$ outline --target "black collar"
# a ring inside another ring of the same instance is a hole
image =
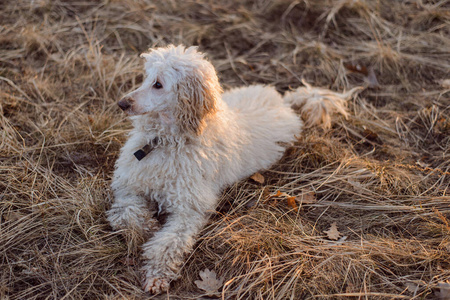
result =
[[[145,146],[134,153],[134,155],[138,161],[142,160],[145,156],[147,156],[150,152],[154,150],[155,147],[159,144],[160,144],[160,140],[159,137],[155,137],[154,139],[150,141],[150,143],[145,145]]]

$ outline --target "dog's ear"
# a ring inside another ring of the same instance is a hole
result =
[[[221,91],[222,91],[216,75],[215,71],[202,73],[200,70],[197,70],[189,74],[177,85],[178,93],[178,103],[176,111],[176,118],[180,129],[198,135],[200,135],[205,125],[205,118],[209,115],[214,114],[216,110],[216,104],[219,99]]]

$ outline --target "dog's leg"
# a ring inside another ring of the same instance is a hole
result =
[[[195,242],[195,237],[205,224],[208,218],[207,213],[202,213],[195,209],[191,209],[185,207],[170,214],[165,225],[148,242],[143,245],[143,255],[145,262],[143,267],[144,275],[143,286],[144,290],[156,294],[167,290],[171,280],[178,278],[178,272],[184,260],[184,255],[191,250]]]
[[[132,192],[125,189],[114,190],[114,195],[115,197],[114,202],[111,207],[107,212],[107,218],[111,226],[114,230],[127,229],[131,229],[142,234],[151,230],[155,226],[156,220],[154,220],[144,197],[132,193]]]

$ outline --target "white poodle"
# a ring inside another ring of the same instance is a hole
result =
[[[169,214],[165,223],[143,246],[144,272],[143,290],[158,293],[168,289],[170,281],[176,279],[185,256],[193,247],[196,236],[206,223],[210,213],[214,211],[220,194],[223,188],[251,175],[257,171],[268,168],[282,156],[287,146],[296,141],[296,136],[302,132],[303,123],[297,114],[291,109],[291,105],[299,105],[309,123],[321,121],[329,124],[329,114],[333,109],[345,114],[345,101],[357,89],[341,94],[308,86],[286,94],[284,98],[271,86],[257,85],[234,89],[223,93],[214,68],[195,47],[169,46],[155,49],[143,54],[146,76],[141,87],[125,96],[118,104],[130,117],[134,126],[118,158],[112,184],[115,200],[107,215],[113,229],[131,228],[140,232],[151,231],[155,224],[154,215],[163,212]]]

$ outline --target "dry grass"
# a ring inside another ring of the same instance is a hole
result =
[[[277,165],[263,173],[266,184],[245,180],[224,191],[221,204],[182,270],[183,278],[171,285],[170,296],[196,298],[202,295],[193,283],[204,268],[215,270],[226,282],[221,295],[226,299],[434,299],[437,284],[450,279],[450,89],[440,83],[450,77],[450,1],[329,0],[187,1],[143,1],[121,0],[104,1],[16,0],[1,3],[0,50],[0,144],[0,299],[138,299],[150,297],[140,292],[138,248],[128,248],[122,236],[110,232],[103,213],[109,204],[109,182],[114,163],[129,126],[115,104],[120,95],[139,84],[142,78],[138,54],[150,47],[171,43],[198,44],[215,65],[225,88],[254,83],[274,84],[280,92],[299,85],[302,78],[311,84],[342,91],[367,83],[367,72],[349,72],[359,65],[376,75],[378,84],[370,79],[370,85],[350,105],[352,112],[348,120],[334,117],[332,130],[308,129]],[[295,196],[312,189],[318,201],[300,205],[298,212],[283,200],[267,196],[278,190]],[[339,242],[329,240],[324,232],[335,221],[343,237]]]

